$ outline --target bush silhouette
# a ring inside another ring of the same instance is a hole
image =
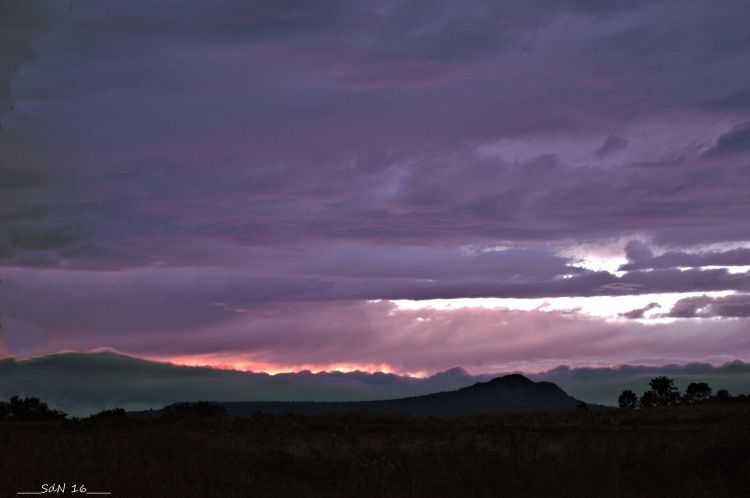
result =
[[[638,405],[638,399],[636,395],[633,391],[629,390],[624,390],[619,397],[618,400],[619,407],[622,409],[635,409]]]

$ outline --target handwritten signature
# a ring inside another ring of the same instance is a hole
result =
[[[21,491],[17,492],[17,495],[31,495],[54,494],[75,494],[98,495],[111,495],[111,492],[107,491],[89,491],[84,484],[72,483],[43,483],[40,491]]]

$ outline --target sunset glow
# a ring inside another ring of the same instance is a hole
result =
[[[252,361],[246,357],[238,356],[202,354],[182,357],[166,357],[152,356],[147,359],[185,366],[203,367],[250,372],[262,372],[272,375],[295,372],[308,372],[312,373],[329,372],[362,372],[373,373],[377,372],[388,373],[394,373],[419,378],[427,376],[428,372],[415,372],[397,371],[387,364],[353,364],[339,363],[322,365],[318,364],[302,364],[294,365],[272,364]]]
[[[644,2],[378,2],[186,2],[14,2],[0,17],[0,356],[24,359],[65,351],[115,350],[140,358],[251,371],[381,371],[423,376],[458,366],[480,373],[508,369],[536,371],[562,364],[576,366],[750,359],[746,332],[750,315],[750,84],[747,1],[727,0],[720,8],[703,0]]]

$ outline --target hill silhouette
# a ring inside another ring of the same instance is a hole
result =
[[[456,390],[405,398],[374,401],[346,402],[226,402],[221,404],[230,415],[246,416],[256,414],[285,414],[289,413],[304,414],[361,413],[372,414],[396,414],[446,416],[479,414],[493,412],[562,411],[575,410],[581,402],[567,394],[555,384],[548,382],[535,382],[521,375],[514,374],[495,378],[486,382],[479,382],[467,387]]]
[[[86,353],[76,352],[57,353],[28,359],[0,358],[0,399],[7,399],[14,395],[39,397],[53,407],[74,416],[84,417],[103,410],[120,407],[128,411],[146,410],[180,402],[193,402],[209,399],[216,401],[361,401],[416,396],[465,387],[479,380],[488,380],[492,375],[473,376],[458,367],[427,378],[418,378],[388,373],[348,372],[312,372],[304,371],[271,375],[263,372],[249,372],[206,367],[184,366],[142,359],[113,352],[103,351]]]
[[[423,378],[387,373],[349,372],[298,372],[274,374],[229,370],[205,367],[183,366],[142,359],[113,352],[68,352],[52,354],[26,359],[0,358],[0,399],[7,399],[15,395],[40,398],[54,408],[75,416],[83,417],[108,409],[120,407],[128,411],[146,410],[179,402],[214,401],[286,401],[352,402],[404,398],[455,390],[492,379],[499,374],[471,374],[461,368],[454,368]],[[682,391],[690,382],[707,382],[716,389],[727,389],[733,393],[750,393],[750,364],[737,361],[715,367],[709,364],[666,365],[662,367],[625,365],[611,368],[572,368],[564,366],[527,376],[533,380],[553,382],[574,397],[590,403],[616,406],[619,393],[626,389],[646,391],[650,379],[659,376],[674,378],[676,386]]]

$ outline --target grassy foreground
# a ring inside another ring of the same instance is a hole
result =
[[[733,404],[631,411],[518,414],[505,414],[450,418],[352,415],[185,418],[174,420],[71,421],[0,424],[0,497],[15,496],[17,491],[41,491],[43,483],[67,483],[66,495],[71,495],[71,484],[84,484],[89,491],[110,491],[113,497],[264,497],[293,496],[350,497],[613,496],[747,496],[750,491],[750,404]]]

